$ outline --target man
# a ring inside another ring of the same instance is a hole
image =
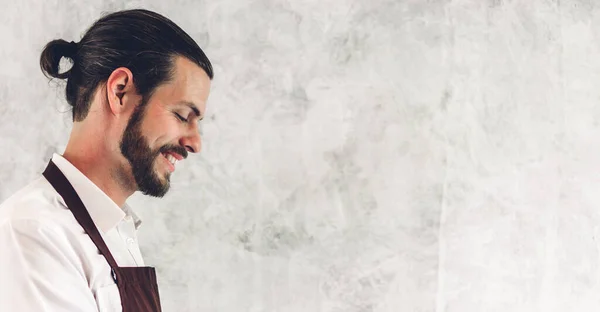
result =
[[[73,108],[73,127],[64,155],[54,154],[42,176],[0,204],[0,311],[161,311],[154,268],[144,266],[134,232],[141,222],[125,202],[136,190],[150,196],[161,197],[168,191],[170,175],[176,170],[177,163],[200,151],[201,143],[197,127],[204,114],[213,73],[211,63],[195,42],[169,19],[148,10],[126,10],[103,16],[89,28],[79,43],[54,40],[47,44],[41,55],[40,64],[45,75],[66,80],[66,100]],[[59,72],[59,63],[62,57],[70,59],[73,65],[67,72]]]

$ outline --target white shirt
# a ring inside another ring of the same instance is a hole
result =
[[[76,311],[80,312],[105,311],[122,311],[120,297],[117,287],[111,276],[110,267],[90,238],[76,220],[62,198],[45,178],[42,176],[20,190],[0,205],[0,311],[41,312]],[[141,222],[126,203],[122,209],[74,166],[60,155],[54,154],[52,160],[73,186],[84,204],[105,242],[119,266],[144,266],[137,241],[136,232]]]

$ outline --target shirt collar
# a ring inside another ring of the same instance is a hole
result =
[[[116,226],[122,220],[132,218],[136,229],[143,223],[126,202],[121,208],[109,197],[80,171],[66,159],[57,153],[53,153],[52,162],[56,165],[69,181],[79,196],[97,227],[104,233]]]

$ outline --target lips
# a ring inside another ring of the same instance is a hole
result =
[[[168,152],[163,154],[166,156],[169,155],[173,157],[178,161],[183,160],[184,158],[184,157],[177,153],[173,152]]]
[[[162,157],[165,161],[166,164],[169,169],[170,173],[175,171],[175,166],[179,160],[181,160],[184,158],[180,155],[175,153],[167,152],[169,153],[161,153]]]
[[[179,161],[171,154],[167,154],[163,156],[173,165],[174,165]]]

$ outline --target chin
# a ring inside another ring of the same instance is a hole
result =
[[[138,191],[145,195],[161,198],[169,191],[170,187],[170,172],[164,172],[163,168],[156,169],[156,163],[153,169],[152,167],[152,172],[148,172],[145,174],[138,176],[136,180],[138,188],[137,187]]]

